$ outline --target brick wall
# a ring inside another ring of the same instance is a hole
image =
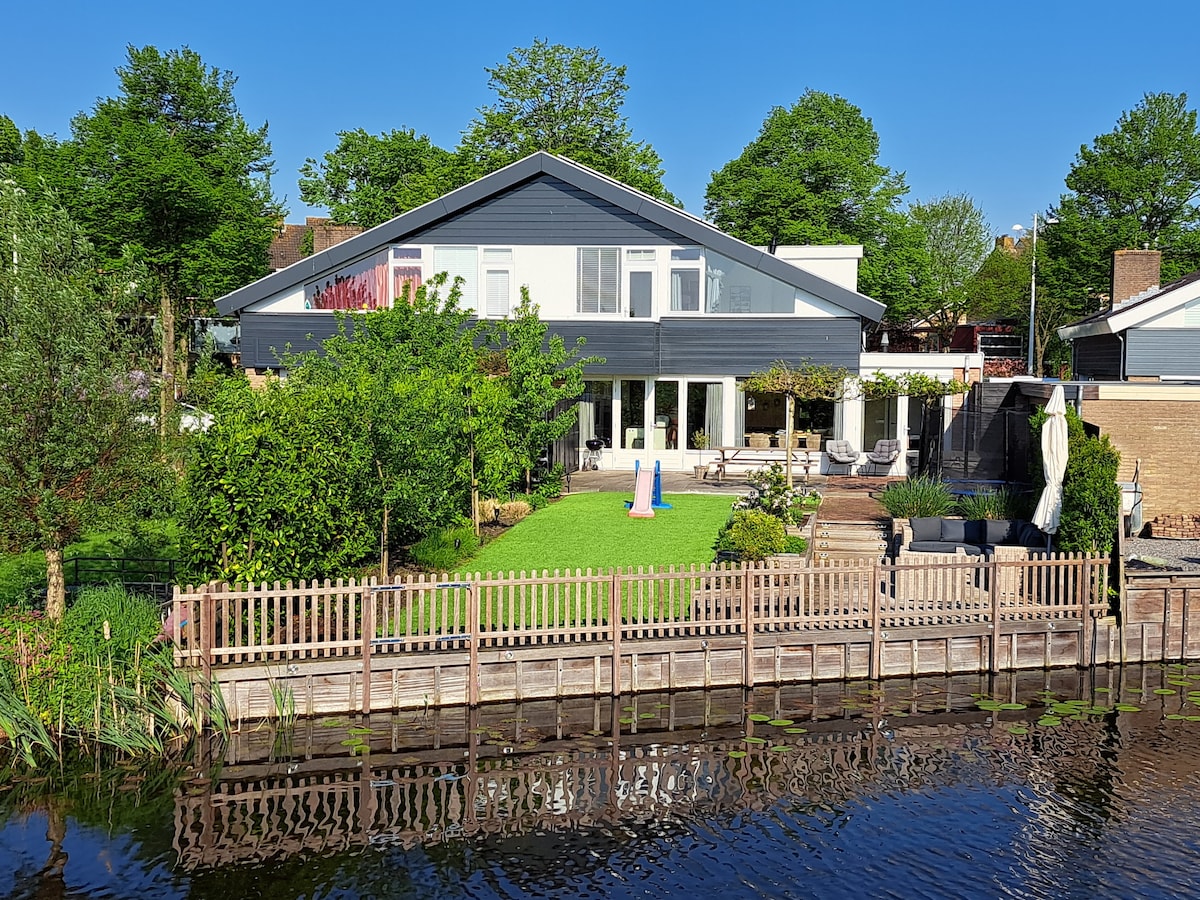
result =
[[[1196,452],[1200,445],[1200,402],[1137,399],[1133,400],[1086,400],[1083,404],[1083,420],[1099,427],[1102,434],[1107,435],[1122,455],[1119,480],[1132,481],[1137,458],[1141,459],[1139,480],[1143,491],[1144,520],[1148,521],[1156,516],[1200,513],[1200,475],[1197,471]]]
[[[1156,250],[1116,250],[1114,254],[1112,268],[1112,302],[1114,306],[1160,284],[1161,252]]]

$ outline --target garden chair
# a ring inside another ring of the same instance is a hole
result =
[[[885,439],[877,441],[873,450],[867,453],[868,465],[872,466],[872,474],[877,474],[878,467],[884,467],[885,471],[890,469],[900,453],[900,440]]]
[[[826,445],[826,454],[829,460],[831,470],[834,465],[843,465],[847,467],[847,474],[853,474],[853,466],[858,461],[859,455],[858,451],[853,448],[849,441],[843,440],[829,440]]]

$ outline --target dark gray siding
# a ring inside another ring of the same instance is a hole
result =
[[[819,319],[690,320],[669,319],[660,323],[548,321],[548,329],[572,343],[578,335],[588,338],[584,353],[606,357],[605,366],[588,368],[592,374],[612,373],[657,375],[680,374],[743,376],[768,367],[772,362],[782,359],[797,364],[804,360],[857,370],[861,343],[861,327],[859,319]]]
[[[1116,335],[1097,335],[1075,340],[1073,344],[1075,377],[1084,380],[1121,380],[1121,342]]]
[[[801,319],[706,320],[670,319],[662,322],[557,320],[546,322],[549,333],[561,335],[570,347],[580,335],[588,339],[583,354],[605,357],[605,365],[589,367],[589,372],[645,375],[680,374],[744,376],[767,367],[779,358],[795,364],[805,360],[857,370],[862,328],[858,319],[841,318]],[[336,332],[337,322],[333,315],[308,313],[243,313],[241,317],[241,359],[244,367],[275,367],[286,345],[296,352],[318,348],[320,342]]]
[[[278,358],[289,344],[294,353],[318,348],[320,342],[337,332],[336,318],[331,314],[295,313],[290,314],[270,313],[243,313],[240,317],[241,326],[240,347],[242,366],[249,368],[275,367],[279,365]]]
[[[1132,328],[1125,332],[1126,344],[1126,376],[1200,376],[1200,329],[1190,328],[1166,329],[1146,329]]]
[[[621,245],[691,243],[678,234],[628,210],[549,175],[536,178],[442,220],[428,228],[415,231],[399,238],[406,243],[537,245]]]

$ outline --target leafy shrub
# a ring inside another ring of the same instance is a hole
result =
[[[556,463],[553,467],[541,474],[539,483],[533,494],[545,501],[556,499],[562,495],[566,474],[565,467],[560,463]]]
[[[993,491],[981,491],[972,496],[963,497],[958,500],[956,506],[958,514],[969,520],[990,519],[996,520],[1020,518],[1023,504],[1018,496],[1006,488],[1002,487]]]
[[[478,550],[480,543],[471,525],[464,525],[452,528],[439,529],[409,547],[409,555],[414,563],[427,571],[436,572],[452,572],[461,561],[469,558]]]
[[[783,522],[779,518],[760,510],[746,509],[735,511],[718,536],[714,549],[718,551],[737,551],[745,560],[759,560],[783,552],[788,543]]]
[[[521,499],[516,499],[500,505],[500,521],[502,525],[511,526],[524,519],[533,512],[534,506],[528,501]]]
[[[1120,488],[1116,481],[1121,456],[1106,436],[1101,438],[1086,438],[1070,448],[1063,489],[1063,505],[1056,543],[1062,551],[1111,553],[1119,522],[1121,499]]]
[[[894,518],[905,518],[946,515],[955,507],[954,499],[946,485],[940,481],[932,478],[918,477],[906,481],[894,482],[879,496],[880,502]]]
[[[1088,436],[1074,407],[1067,405],[1066,414],[1068,429],[1068,460],[1063,482],[1063,504],[1059,527],[1053,539],[1059,549],[1068,552],[1111,552],[1120,518],[1120,489],[1116,480],[1121,456],[1106,437],[1097,438]],[[1038,409],[1029,420],[1034,451],[1030,455],[1030,468],[1035,497],[1039,497],[1045,485],[1040,448],[1041,430],[1048,418],[1043,409]]]
[[[784,549],[780,552],[787,553],[805,554],[808,549],[808,544],[806,539],[802,537],[793,535],[786,535]]]

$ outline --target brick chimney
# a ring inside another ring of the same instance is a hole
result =
[[[1112,307],[1116,308],[1127,301],[1159,286],[1161,266],[1161,251],[1145,249],[1138,250],[1128,249],[1114,251],[1112,270]]]

